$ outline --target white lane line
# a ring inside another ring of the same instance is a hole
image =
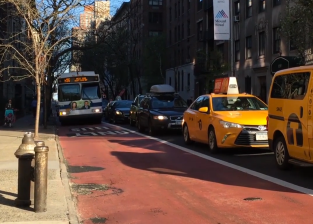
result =
[[[248,156],[246,157],[251,156],[259,156],[268,155],[272,155],[275,153],[273,152],[269,152],[267,153],[262,153],[248,154],[234,154],[234,156],[239,156],[241,157]]]
[[[165,144],[191,154],[210,161],[242,172],[259,178],[270,182],[302,193],[306,194],[310,196],[313,196],[313,190],[296,185],[267,175],[236,165],[219,159],[214,158],[210,156],[202,154],[186,148],[166,141],[146,135],[126,128],[111,124],[107,124],[112,126],[121,128],[133,133]]]

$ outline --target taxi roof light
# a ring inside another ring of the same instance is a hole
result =
[[[226,77],[224,78],[219,78],[215,79],[214,87],[214,91],[212,91],[216,94],[228,94],[226,95],[233,94],[239,94],[239,91],[236,77]]]

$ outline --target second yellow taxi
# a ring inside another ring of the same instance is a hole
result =
[[[229,77],[227,78],[220,78],[215,80],[214,93],[199,96],[184,113],[182,127],[184,140],[187,145],[194,141],[204,143],[209,145],[209,149],[212,153],[216,152],[219,148],[257,147],[264,148],[268,148],[267,120],[268,112],[268,108],[266,104],[254,95],[239,93],[236,77]]]

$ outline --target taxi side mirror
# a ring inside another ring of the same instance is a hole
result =
[[[200,107],[198,111],[202,113],[208,113],[209,109],[208,107],[201,107],[201,109]]]

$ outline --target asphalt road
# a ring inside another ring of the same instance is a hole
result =
[[[222,150],[217,154],[213,154],[209,153],[206,145],[198,143],[195,143],[191,145],[185,145],[183,138],[182,133],[178,133],[164,132],[152,137],[155,137],[166,141],[192,150],[239,166],[276,178],[299,186],[313,190],[313,168],[305,168],[293,166],[290,170],[284,171],[278,169],[276,165],[274,155],[271,151],[264,149],[232,149]],[[133,127],[126,123],[127,124],[118,124],[118,126],[132,130],[137,132],[137,128]]]

